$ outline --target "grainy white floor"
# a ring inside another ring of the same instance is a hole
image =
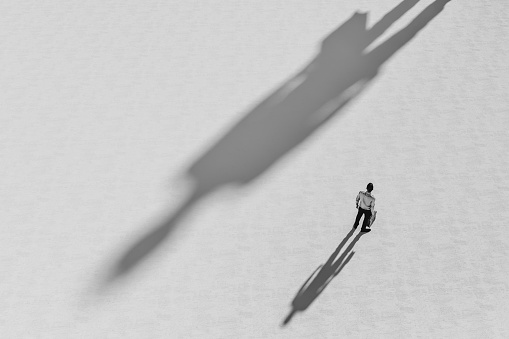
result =
[[[187,192],[179,177],[192,162],[256,104],[311,61],[323,39],[357,11],[368,11],[370,26],[399,3],[393,0],[333,1],[150,1],[7,1],[0,5],[1,179],[0,198],[0,338],[509,338],[507,201],[509,190],[508,8],[505,0],[453,1],[416,36],[390,59],[367,89],[336,116],[250,185],[218,191],[193,207],[155,253],[126,276],[97,293],[101,280],[124,250],[175,209]],[[354,247],[355,255],[306,310],[296,314],[286,327],[280,327],[299,288],[320,264],[324,264],[351,228],[355,214],[355,195],[373,181],[378,213],[372,232],[361,237]],[[380,38],[380,43],[406,25],[432,1],[422,0]]]

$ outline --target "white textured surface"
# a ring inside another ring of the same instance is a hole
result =
[[[399,2],[390,0],[336,1],[264,1],[4,1],[0,7],[1,78],[0,143],[1,160],[0,221],[0,338],[373,338],[378,337],[509,338],[507,201],[509,197],[508,13],[506,0],[454,1],[386,64],[372,85],[346,109],[251,185],[238,190],[224,190],[202,201],[184,220],[176,233],[149,261],[99,299],[89,293],[110,263],[149,227],[172,211],[186,189],[174,179],[205,149],[260,100],[312,59],[322,39],[358,10],[369,11],[372,24]],[[370,181],[374,183],[378,214],[373,232],[361,238],[354,248],[356,255],[307,310],[296,315],[285,329],[280,326],[298,289],[318,265],[326,261],[353,224],[355,196]],[[432,2],[422,0],[381,38],[389,37]]]

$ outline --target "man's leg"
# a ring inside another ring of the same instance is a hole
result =
[[[363,208],[362,210],[359,206],[358,211],[353,227],[353,228],[357,228],[357,227],[359,224],[360,219],[363,214]]]
[[[371,217],[371,211],[369,210],[364,210],[364,217],[362,227],[361,226],[361,231],[368,232],[371,230],[368,228]]]

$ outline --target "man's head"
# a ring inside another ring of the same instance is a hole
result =
[[[368,183],[367,187],[366,187],[368,192],[371,192],[373,189],[373,184],[372,183]]]

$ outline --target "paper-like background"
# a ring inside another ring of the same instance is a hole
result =
[[[505,0],[479,1],[454,0],[412,40],[387,61],[372,84],[345,109],[250,185],[216,192],[195,206],[153,256],[99,296],[94,291],[102,276],[127,247],[175,209],[187,189],[178,179],[190,164],[255,105],[311,61],[323,39],[357,11],[368,11],[370,26],[399,3],[395,0],[331,1],[4,1],[0,7],[0,181],[0,338],[407,338],[412,337],[509,338],[508,264],[509,138],[508,6]],[[372,231],[357,242],[354,257],[305,312],[297,313],[287,327],[280,327],[301,284],[329,256],[351,228],[356,211],[354,197],[369,182],[374,182],[378,216]],[[422,0],[383,35],[381,41],[395,33],[433,1]]]

